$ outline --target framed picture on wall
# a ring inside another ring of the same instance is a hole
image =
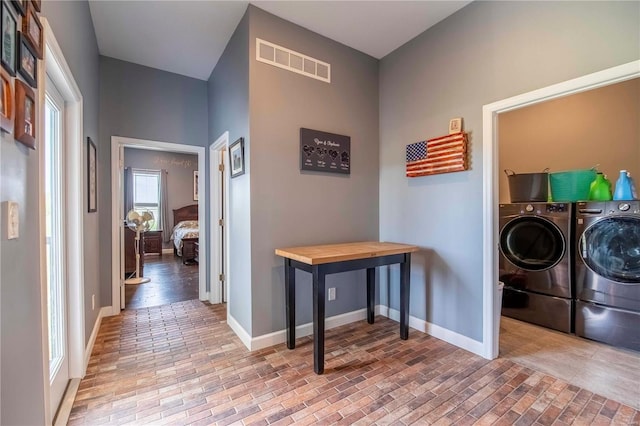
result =
[[[199,173],[198,171],[194,171],[193,174],[193,199],[194,201],[198,201],[199,200],[198,191],[198,187]]]
[[[37,107],[36,98],[33,90],[28,85],[17,79],[15,81],[15,104],[16,108],[15,117],[15,139],[32,149],[36,149],[36,115]]]
[[[449,134],[453,134],[462,132],[462,118],[455,118],[450,120],[449,127]]]
[[[31,87],[37,88],[37,55],[35,49],[31,44],[23,33],[18,32],[18,63],[17,70]]]
[[[229,150],[230,162],[231,166],[230,168],[231,178],[236,177],[245,173],[244,148],[244,138],[240,138],[230,145]]]
[[[16,55],[17,19],[11,9],[5,1],[1,1],[1,27],[2,49],[1,60],[2,66],[11,76],[15,76],[16,70]]]
[[[97,150],[95,144],[90,137],[87,137],[87,175],[88,183],[87,181],[88,193],[88,213],[97,212]]]
[[[12,78],[4,68],[0,68],[0,126],[2,131],[9,133],[13,133],[14,127],[14,101],[12,83]]]
[[[27,8],[27,13],[24,19],[22,19],[22,32],[29,41],[34,49],[36,54],[39,59],[43,59],[43,28],[33,4],[30,4]]]
[[[15,9],[21,16],[25,16],[26,13],[26,9],[28,0],[12,0],[12,3]]]

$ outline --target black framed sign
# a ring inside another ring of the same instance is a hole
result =
[[[231,166],[230,170],[232,178],[236,177],[245,173],[244,148],[244,139],[241,137],[229,146],[229,153]]]
[[[306,170],[345,174],[350,174],[350,137],[311,129],[300,128],[300,170]]]

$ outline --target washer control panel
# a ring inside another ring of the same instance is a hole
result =
[[[635,215],[640,214],[640,201],[636,200],[631,200],[627,201],[618,201],[608,202],[607,205],[608,208],[607,211],[608,214],[633,214]]]
[[[551,204],[551,203],[546,205],[546,209],[548,213],[555,213],[566,212],[567,210],[567,204],[563,203],[555,203]]]

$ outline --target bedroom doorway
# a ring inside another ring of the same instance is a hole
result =
[[[207,199],[204,187],[205,161],[205,147],[135,139],[113,136],[112,140],[111,159],[112,204],[112,311],[115,316],[124,308],[137,308],[154,306],[192,299],[209,300],[206,289],[207,264],[206,258],[205,219],[199,220],[198,212],[204,213]],[[125,223],[125,212],[146,210],[153,213],[154,220],[150,228],[144,232],[137,246],[140,262],[136,262],[135,233]],[[137,275],[137,269],[140,277],[150,278],[150,282],[137,285],[125,284],[125,278]],[[174,249],[173,231],[181,236],[180,245]],[[131,160],[133,164],[127,164],[124,160]],[[125,200],[125,186],[128,190]]]
[[[149,229],[140,235],[138,246],[140,254],[136,254],[135,231],[125,226],[123,243],[124,257],[125,301],[125,309],[137,309],[199,299],[199,260],[195,249],[198,244],[198,220],[197,191],[189,189],[196,188],[195,178],[198,174],[196,154],[169,152],[125,147],[123,159],[124,169],[124,202],[123,215],[131,211],[141,214],[147,210],[155,219],[148,224]]]

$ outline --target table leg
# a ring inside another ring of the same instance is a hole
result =
[[[403,341],[408,339],[408,330],[409,308],[410,277],[410,264],[411,254],[407,253],[405,256],[405,260],[400,265],[400,337]]]
[[[284,258],[285,266],[285,293],[286,315],[287,345],[289,349],[295,349],[295,272],[295,268],[290,265],[290,259]]]
[[[325,300],[325,275],[316,264],[312,267],[313,285],[313,320],[314,342],[314,370],[316,374],[322,374],[324,370],[324,344]]]
[[[374,310],[375,302],[375,279],[376,271],[375,267],[373,268],[367,268],[367,320],[369,324],[373,324],[375,314]]]

